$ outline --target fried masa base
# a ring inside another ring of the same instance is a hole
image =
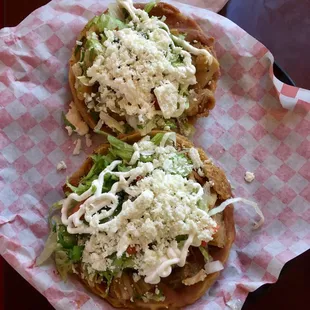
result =
[[[214,39],[206,36],[196,21],[184,15],[176,8],[166,3],[159,2],[149,13],[151,16],[166,17],[165,23],[169,26],[171,32],[175,34],[184,33],[186,34],[185,39],[190,42],[194,46],[198,48],[204,48],[210,52],[214,57],[213,64],[207,68],[201,58],[197,57],[193,57],[193,62],[196,68],[196,75],[197,83],[193,88],[197,94],[196,99],[191,100],[189,109],[185,111],[189,123],[194,124],[198,117],[208,116],[210,110],[214,108],[215,102],[214,93],[216,89],[217,83],[220,73],[219,66],[213,46]],[[71,67],[79,60],[75,57],[74,47],[72,55],[69,61],[69,83],[74,102],[81,115],[90,128],[94,129],[97,123],[88,111],[88,109],[83,99],[79,98],[75,85],[76,79]],[[108,126],[103,125],[102,130],[112,134],[114,133]],[[77,39],[79,40],[86,35],[86,29],[84,28]],[[135,7],[143,9],[146,4],[135,4]],[[111,115],[119,120],[117,115]]]
[[[92,292],[108,301],[113,306],[119,308],[144,309],[178,309],[187,305],[192,304],[205,294],[215,281],[219,275],[219,271],[207,276],[204,280],[193,285],[187,286],[182,284],[180,288],[174,290],[166,283],[160,283],[158,286],[162,291],[166,298],[162,302],[135,300],[132,302],[128,299],[121,299],[119,293],[113,292],[113,286],[111,286],[108,296],[105,292],[104,286],[97,284],[93,286],[85,280],[79,278]],[[201,159],[203,162],[207,161],[203,167],[207,179],[214,182],[214,188],[221,200],[225,200],[231,197],[231,188],[227,179],[223,171],[208,161],[208,157],[203,150],[198,148]],[[229,253],[235,237],[235,232],[233,212],[233,205],[229,205],[223,212],[223,221],[225,226],[226,238],[225,244],[222,248],[212,247],[211,254],[214,260],[220,260],[223,264],[228,260]],[[86,175],[93,165],[92,160],[89,156],[81,167],[68,179],[72,185],[77,186],[81,178]],[[194,146],[189,140],[182,136],[177,134],[177,146],[181,148],[189,148]],[[142,138],[139,133],[123,136],[122,140],[130,144],[137,142]],[[103,144],[94,152],[100,154],[106,154],[110,146],[109,144]],[[157,133],[165,131],[152,131],[149,135],[152,137]],[[68,188],[65,184],[63,187],[64,192],[68,192]],[[122,289],[118,286],[118,290]]]

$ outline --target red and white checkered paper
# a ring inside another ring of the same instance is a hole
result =
[[[195,144],[203,147],[214,160],[223,167],[235,189],[234,195],[257,201],[265,216],[265,224],[260,230],[251,230],[254,212],[241,204],[235,205],[236,239],[227,266],[216,283],[203,298],[190,308],[195,309],[224,309],[227,301],[239,299],[243,301],[248,293],[266,282],[275,282],[284,263],[310,247],[310,160],[310,92],[283,84],[272,75],[273,56],[264,46],[229,20],[209,11],[170,1],[183,12],[193,16],[200,24],[206,33],[215,37],[217,54],[222,68],[222,74],[216,94],[217,104],[210,116],[199,120],[196,126]],[[61,120],[61,112],[67,108],[70,96],[67,80],[68,62],[77,35],[89,19],[106,8],[107,1],[100,0],[68,1],[54,1],[34,12],[15,28],[5,28],[0,31],[0,127],[0,253],[20,274],[43,294],[56,309],[112,309],[109,305],[90,293],[72,276],[65,284],[56,273],[52,261],[41,267],[36,267],[34,263],[43,248],[48,233],[47,216],[49,206],[63,197],[61,186],[65,180],[82,162],[91,150],[85,148],[79,156],[72,156],[73,138],[68,138]],[[245,171],[253,171],[257,177],[250,185],[243,180]],[[61,159],[66,161],[68,168],[66,172],[57,172],[55,166]]]

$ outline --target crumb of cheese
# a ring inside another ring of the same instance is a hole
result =
[[[251,172],[247,171],[245,174],[244,178],[246,182],[251,183],[255,178],[255,174]]]
[[[81,139],[78,139],[74,142],[75,146],[75,147],[73,151],[73,155],[79,155],[81,150]]]
[[[60,161],[57,165],[57,171],[59,171],[67,169],[66,163],[64,161]]]
[[[86,134],[85,137],[85,142],[87,147],[90,147],[92,145],[92,141],[90,137],[90,134]]]

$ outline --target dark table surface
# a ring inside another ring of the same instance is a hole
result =
[[[310,62],[309,58],[310,44],[310,0],[230,0],[220,13],[235,22],[265,45],[273,54],[277,62],[289,75],[293,79],[297,86],[310,89]],[[310,250],[297,258],[286,264],[277,283],[272,285],[267,284],[254,293],[250,293],[242,310],[282,309],[307,309],[309,304],[308,295],[310,291]],[[5,310],[18,309],[29,310],[40,309],[53,309],[43,296],[39,293],[16,272],[0,257],[0,270],[2,278],[0,282],[0,309],[3,305]],[[0,0],[0,27],[16,25],[36,8],[50,2],[46,0],[31,0],[27,1],[15,0]],[[4,296],[1,298],[1,291]]]

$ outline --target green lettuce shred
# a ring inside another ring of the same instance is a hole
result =
[[[174,130],[177,129],[177,125],[175,121],[171,119],[170,120],[166,120],[165,122],[165,126],[169,126],[170,130]]]
[[[133,146],[112,136],[110,134],[108,137],[108,140],[111,146],[110,151],[113,155],[122,159],[128,162],[129,162],[134,152],[134,150]]]
[[[162,139],[164,135],[164,133],[157,133],[151,140],[151,142],[158,146],[159,146]]]
[[[81,246],[75,245],[70,249],[69,249],[68,253],[68,257],[73,263],[77,263],[77,262],[81,261],[82,256],[84,248],[84,246]]]
[[[77,235],[68,233],[65,225],[59,225],[58,230],[57,236],[58,240],[57,242],[65,249],[72,249],[76,244],[77,246]]]
[[[156,2],[154,1],[150,1],[152,2],[147,3],[144,8],[144,12],[145,11],[148,13],[156,6]]]
[[[125,28],[126,26],[127,25],[120,20],[107,14],[102,14],[102,15],[98,17],[98,18],[94,23],[97,27],[99,32],[103,32],[106,29],[110,30],[119,29],[119,30]]]
[[[109,291],[109,289],[113,279],[114,275],[111,271],[103,271],[105,272],[100,272],[100,276],[101,274],[105,279],[107,283],[107,286],[106,293],[110,292]]]
[[[205,262],[210,262],[212,258],[209,253],[206,247],[200,246],[199,249],[203,256],[204,256]]]

